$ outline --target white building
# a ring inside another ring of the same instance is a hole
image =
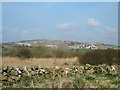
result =
[[[33,46],[29,43],[16,43],[20,46],[29,46],[27,47]]]
[[[87,49],[96,49],[98,48],[94,45],[90,45],[85,47]]]
[[[50,44],[46,45],[46,47],[53,48],[57,48],[57,46],[55,45],[48,45]]]
[[[69,46],[70,48],[75,49],[79,49],[79,46]]]

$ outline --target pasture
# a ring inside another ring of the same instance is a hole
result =
[[[2,60],[1,58],[0,62],[2,62],[2,66],[19,66],[23,67],[28,66],[28,67],[33,66],[39,66],[45,68],[52,68],[56,66],[66,67],[74,65],[78,65],[79,63],[77,57],[75,58],[32,58],[21,60],[21,58],[15,57],[2,57]]]
[[[120,84],[119,79],[119,68],[120,70],[119,61],[119,52],[120,51],[111,49],[105,50],[68,50],[63,48],[53,49],[40,46],[38,47],[30,47],[32,48],[26,47],[9,48],[5,49],[4,47],[2,54],[3,55],[0,60],[1,67],[0,68],[1,74],[0,74],[2,85],[1,87],[6,88],[21,88],[19,87],[28,88],[118,88]],[[32,68],[35,67],[34,69]]]

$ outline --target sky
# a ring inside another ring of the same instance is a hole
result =
[[[116,2],[3,2],[2,5],[2,42],[12,42],[22,40],[46,39],[51,40],[67,40],[71,41],[90,42],[99,42],[117,45],[118,43],[118,3]]]
[[[119,0],[2,0],[2,2],[119,2]]]

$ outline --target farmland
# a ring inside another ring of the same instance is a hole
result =
[[[21,88],[19,87],[26,88],[118,88],[120,83],[119,80],[119,68],[120,70],[119,62],[120,64],[119,55],[119,50],[113,49],[83,49],[85,48],[79,49],[69,49],[64,47],[54,48],[47,47],[43,46],[17,46],[17,47],[10,46],[8,47],[4,47],[2,48],[2,52],[1,54],[2,56],[0,60],[1,64],[2,64],[0,68],[1,73],[0,75],[2,83],[1,87],[6,88]]]

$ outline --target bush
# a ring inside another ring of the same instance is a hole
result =
[[[42,46],[35,46],[37,47],[33,47],[31,50],[32,53],[34,57],[38,57],[36,58],[42,57],[42,56],[47,50],[48,49]]]
[[[10,57],[16,56],[16,54],[17,50],[15,48],[11,49],[13,48],[3,48],[2,51],[2,56],[12,56]]]
[[[42,46],[35,46],[37,47],[33,47],[31,50],[31,51],[33,55],[33,57],[39,58],[43,57],[44,58],[55,57],[54,53],[54,49],[49,48]]]
[[[106,50],[95,50],[87,52],[81,57],[83,58],[79,58],[80,65],[81,64],[90,64],[94,65],[103,64],[109,64],[107,65],[115,64],[119,64],[120,60],[119,62],[118,54],[118,50],[108,49]]]
[[[70,53],[69,50],[67,50],[63,48],[59,48],[55,50],[54,51],[55,57],[58,58],[65,58],[70,57]]]
[[[22,48],[19,48],[16,55],[21,58],[31,58],[32,56],[31,50],[30,49],[25,47],[20,47]]]

